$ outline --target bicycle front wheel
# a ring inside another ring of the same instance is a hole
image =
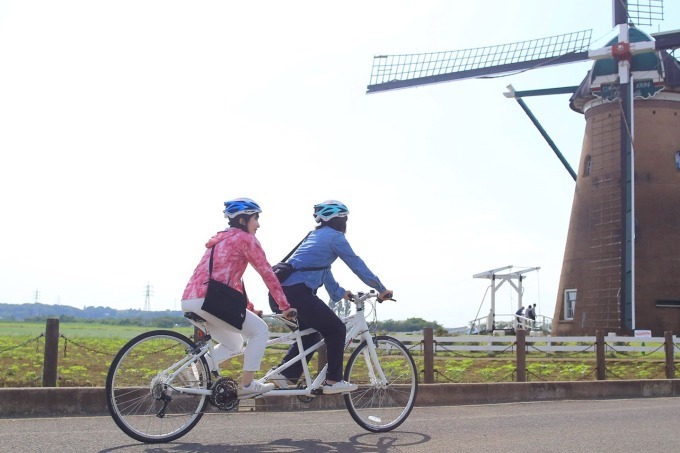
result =
[[[202,417],[208,398],[205,394],[184,393],[183,389],[207,389],[210,381],[209,370],[204,356],[196,360],[192,353],[196,346],[190,339],[176,332],[159,330],[144,333],[129,341],[118,353],[111,364],[106,381],[106,394],[109,411],[112,417],[121,430],[131,437],[139,441],[149,443],[170,442],[188,433]],[[171,381],[170,376],[183,367]]]
[[[418,387],[418,375],[414,360],[406,347],[397,339],[387,336],[376,336],[371,345],[364,342],[353,352],[349,359],[345,370],[344,379],[359,386],[358,390],[345,394],[344,398],[348,410],[355,421],[366,430],[374,432],[384,432],[392,430],[404,422],[414,406]],[[375,355],[372,354],[374,348]]]

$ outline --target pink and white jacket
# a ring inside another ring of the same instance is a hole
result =
[[[242,277],[249,262],[262,277],[264,282],[282,311],[290,307],[288,302],[279,282],[266,258],[264,251],[255,236],[236,228],[229,228],[214,235],[206,244],[207,249],[189,281],[182,296],[182,300],[202,298],[206,295],[211,249],[214,245],[212,278],[227,284],[240,292],[244,292]],[[255,310],[249,299],[248,304],[248,310]]]

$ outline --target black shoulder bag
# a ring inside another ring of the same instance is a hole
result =
[[[297,269],[293,267],[290,263],[286,262],[293,254],[311,233],[310,231],[281,261],[272,267],[272,268],[280,283],[284,282],[291,274],[297,271],[310,271],[327,269],[327,267],[313,267]],[[272,296],[270,291],[268,299],[270,307],[273,313],[282,313]]]
[[[278,263],[271,267],[281,284],[294,272],[299,271],[306,271],[323,270],[328,267],[311,267],[298,269],[294,268],[292,264],[288,263],[287,261],[312,232],[310,232]]]
[[[245,319],[245,315],[247,304],[247,297],[245,293],[245,287],[243,293],[219,281],[212,279],[213,262],[214,246],[213,246],[210,257],[209,266],[209,279],[207,282],[207,292],[201,309],[214,316],[226,322],[237,329],[241,330]]]

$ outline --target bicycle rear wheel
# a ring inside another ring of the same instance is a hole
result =
[[[129,436],[139,441],[149,443],[169,442],[186,434],[196,425],[202,416],[209,398],[205,395],[183,393],[181,388],[207,389],[210,381],[209,369],[204,356],[185,367],[170,383],[167,379],[184,363],[191,358],[191,352],[197,347],[190,339],[176,332],[159,330],[144,333],[131,340],[118,352],[109,369],[106,382],[106,394],[109,411],[116,424]]]
[[[365,341],[359,345],[349,358],[345,371],[344,379],[359,386],[358,390],[344,395],[346,406],[353,419],[366,430],[374,432],[384,432],[392,430],[404,422],[414,406],[418,387],[418,375],[414,360],[406,347],[397,339],[387,336],[378,336],[373,338],[377,362],[371,356],[371,349]],[[380,368],[384,374],[386,381],[380,378]]]

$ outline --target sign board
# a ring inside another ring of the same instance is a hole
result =
[[[633,89],[635,98],[647,99],[652,97],[664,88],[663,83],[656,83],[651,80],[643,80],[639,81],[635,81]],[[615,83],[611,83],[609,84],[603,84],[599,87],[594,87],[592,90],[592,94],[606,101],[614,101],[619,99],[620,85]]]
[[[637,338],[651,338],[652,336],[651,330],[636,330],[634,331],[636,339]]]

